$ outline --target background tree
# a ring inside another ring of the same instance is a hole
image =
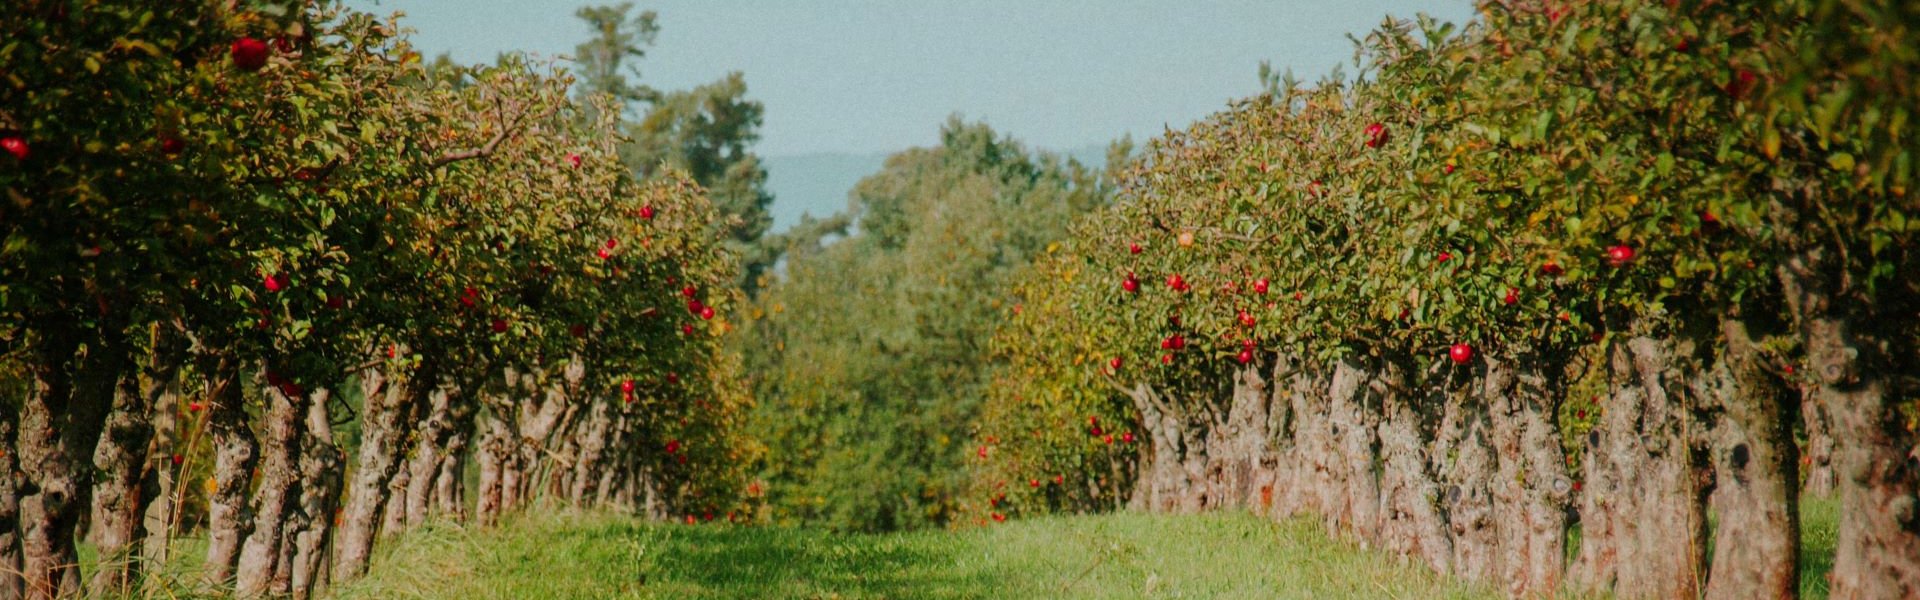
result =
[[[1105,191],[1095,172],[1053,155],[1033,152],[983,126],[952,120],[941,130],[941,146],[906,151],[892,156],[883,171],[860,182],[852,193],[848,215],[858,231],[811,249],[798,240],[784,276],[756,302],[751,345],[771,351],[755,354],[756,390],[763,402],[755,420],[777,461],[768,465],[769,502],[776,521],[818,521],[839,529],[882,530],[946,524],[955,519],[969,454],[961,452],[983,391],[988,338],[1007,309],[1007,299],[993,293],[1007,285],[1009,275],[1058,239],[1069,219],[1104,203]]]

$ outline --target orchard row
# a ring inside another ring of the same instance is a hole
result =
[[[609,100],[575,95],[565,72],[510,56],[491,66],[428,65],[395,34],[397,25],[341,8],[147,0],[87,6],[29,0],[0,9],[0,280],[0,583],[0,597],[50,598],[82,590],[112,595],[142,585],[142,566],[166,565],[173,538],[190,534],[208,538],[203,585],[247,595],[311,596],[327,579],[363,573],[377,538],[434,518],[491,520],[536,498],[630,506],[659,516],[713,517],[735,511],[753,448],[736,434],[748,403],[738,361],[721,348],[738,265],[722,244],[728,225],[697,185],[676,172],[639,180],[617,160],[622,111]],[[98,569],[82,575],[75,547],[82,534],[98,550]],[[467,491],[465,475],[476,461],[480,488]]]
[[[1155,141],[1122,182],[1115,205],[1078,221],[1063,248],[1037,261],[1015,291],[976,464],[985,515],[1126,505],[1180,511],[1235,505],[1324,517],[1329,527],[1461,576],[1502,582],[1515,595],[1603,589],[1624,597],[1791,597],[1798,594],[1799,494],[1838,493],[1843,515],[1831,589],[1836,597],[1887,598],[1920,595],[1920,468],[1914,468],[1920,348],[1920,195],[1915,195],[1920,17],[1912,6],[1814,1],[1764,3],[1608,2],[1483,2],[1473,23],[1390,22],[1363,41],[1364,76],[1302,87],[1289,80],[1208,120]],[[1145,434],[1138,455],[1108,446],[1096,423]]]

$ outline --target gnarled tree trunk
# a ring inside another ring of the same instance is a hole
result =
[[[153,442],[149,454],[155,462],[148,472],[142,487],[148,500],[148,505],[142,516],[145,533],[142,552],[143,560],[152,565],[165,565],[171,556],[170,547],[177,519],[176,493],[181,465],[172,463],[172,458],[181,451],[179,436],[179,405],[181,390],[180,378],[176,373],[162,382],[159,394],[149,406],[154,430]]]
[[[1334,452],[1329,464],[1336,487],[1332,510],[1324,514],[1333,526],[1356,537],[1366,547],[1377,541],[1380,521],[1380,483],[1376,474],[1377,446],[1378,399],[1373,397],[1373,365],[1354,357],[1348,357],[1336,362],[1328,395],[1329,423]]]
[[[1611,395],[1597,426],[1588,436],[1586,489],[1581,499],[1584,524],[1580,551],[1572,575],[1575,583],[1591,589],[1611,589],[1620,598],[1677,598],[1698,596],[1706,574],[1705,551],[1706,524],[1703,486],[1704,452],[1695,448],[1696,433],[1686,383],[1695,349],[1691,342],[1634,336],[1612,344],[1609,369]]]
[[[1430,457],[1442,488],[1440,505],[1445,508],[1449,538],[1452,544],[1451,565],[1454,573],[1464,578],[1482,581],[1492,580],[1503,572],[1500,549],[1500,528],[1495,509],[1494,479],[1498,461],[1496,454],[1489,405],[1485,397],[1484,382],[1447,382],[1440,424]]]
[[[291,549],[282,551],[291,558],[282,561],[283,576],[276,572],[276,580],[284,579],[294,598],[304,600],[313,596],[325,580],[324,560],[333,529],[333,519],[343,481],[344,454],[334,445],[328,409],[330,391],[323,389],[315,392],[306,409],[299,463],[300,480],[298,504],[286,532],[284,544],[290,544]]]
[[[90,586],[96,596],[105,597],[127,593],[137,581],[141,562],[138,544],[143,536],[145,504],[151,499],[143,493],[142,485],[148,471],[166,468],[151,464],[148,453],[154,430],[149,417],[171,375],[170,371],[143,381],[138,373],[130,372],[123,377],[114,394],[113,408],[93,455],[93,463],[99,476],[94,483],[90,539],[98,552],[97,569]]]
[[[208,431],[215,451],[213,482],[208,494],[209,514],[209,541],[205,570],[207,581],[222,585],[233,581],[241,548],[251,525],[247,503],[252,473],[258,461],[258,444],[248,422],[237,366],[222,364],[209,379]]]
[[[1841,514],[1831,590],[1834,598],[1908,598],[1920,596],[1920,450],[1916,450],[1917,435],[1900,408],[1912,401],[1911,390],[1899,388],[1890,373],[1911,372],[1917,361],[1912,343],[1875,326],[1876,313],[1868,301],[1849,294],[1838,279],[1841,270],[1819,250],[1796,255],[1779,272],[1804,343],[1814,383],[1810,393],[1830,419]]]
[[[1715,485],[1711,500],[1718,518],[1706,595],[1709,599],[1735,600],[1796,597],[1798,589],[1799,526],[1795,448],[1792,429],[1793,403],[1791,395],[1773,375],[1746,323],[1734,318],[1722,318],[1723,350],[1714,370],[1712,396],[1718,399],[1720,414],[1714,436]]]
[[[69,371],[80,345],[60,331],[43,340],[29,365],[30,386],[23,406],[16,441],[17,458],[23,473],[18,511],[24,585],[27,598],[60,598],[81,592],[75,534],[76,526],[88,507],[91,471],[84,463],[97,442],[120,377],[125,370],[125,345],[118,340],[94,341],[80,358],[77,378]]]
[[[1485,375],[1486,397],[1497,464],[1494,478],[1490,481],[1495,522],[1499,538],[1499,578],[1512,596],[1547,595],[1557,591],[1565,575],[1566,508],[1572,495],[1572,482],[1568,475],[1556,420],[1560,391],[1551,374],[1556,365],[1540,365],[1532,357],[1513,360],[1489,360]]]
[[[295,389],[297,396],[270,385],[262,391],[267,404],[262,423],[263,439],[259,483],[252,508],[252,524],[242,549],[237,569],[236,594],[243,597],[261,596],[275,591],[274,574],[280,571],[283,544],[292,513],[299,498],[298,458],[309,397],[303,391]]]
[[[20,486],[24,478],[19,469],[14,450],[18,416],[12,400],[0,401],[0,476],[0,502],[0,600],[17,600],[25,595],[24,581],[20,576],[22,567],[19,524],[19,504]]]
[[[415,414],[440,380],[436,359],[428,357],[405,382],[387,381],[386,375],[376,368],[363,373],[363,386],[372,391],[366,394],[362,414],[362,437],[357,468],[349,487],[339,537],[334,574],[337,579],[348,579],[363,574],[368,567],[373,545],[392,491],[389,486],[408,454]]]
[[[1437,408],[1445,405],[1443,395],[1425,393],[1409,384],[1406,368],[1392,360],[1382,362],[1374,394],[1380,401],[1381,420],[1378,429],[1380,456],[1380,541],[1385,550],[1419,560],[1438,573],[1451,573],[1453,551],[1444,511],[1438,503],[1443,495],[1429,450],[1436,438],[1440,414]]]

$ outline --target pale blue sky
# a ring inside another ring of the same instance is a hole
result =
[[[643,81],[661,89],[680,89],[716,79],[735,69],[744,72],[751,96],[767,106],[759,153],[775,156],[830,152],[867,154],[935,143],[939,125],[952,113],[980,120],[1035,146],[1062,150],[1100,145],[1129,132],[1140,140],[1189,123],[1257,91],[1256,67],[1263,58],[1310,80],[1352,57],[1346,34],[1366,32],[1388,15],[1409,17],[1422,12],[1459,23],[1472,16],[1470,0],[1075,1],[955,0],[950,2],[665,0],[636,2],[636,8],[657,10],[662,31],[640,68]],[[588,32],[572,12],[587,0],[348,0],[349,6],[381,14],[404,10],[416,44],[427,55],[449,50],[458,61],[488,61],[501,51],[526,50],[549,56],[567,54]]]

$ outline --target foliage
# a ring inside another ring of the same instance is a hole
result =
[[[891,157],[883,171],[862,181],[852,193],[851,215],[859,231],[828,243],[795,242],[783,278],[756,301],[750,343],[761,350],[753,367],[762,408],[755,425],[779,461],[768,466],[769,498],[777,522],[815,522],[839,529],[886,530],[950,523],[963,484],[967,433],[986,385],[987,337],[1011,307],[998,293],[1012,271],[1046,250],[1071,217],[1104,203],[1104,185],[1084,168],[1049,155],[1035,154],[981,126],[952,121],[943,129],[940,147],[910,150]]]

